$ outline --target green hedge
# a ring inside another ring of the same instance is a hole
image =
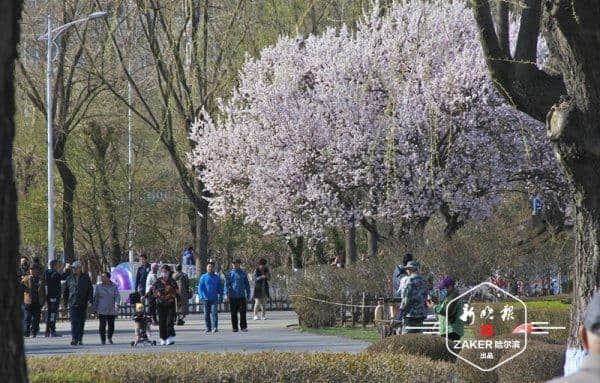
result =
[[[561,345],[554,345],[532,341],[534,342],[529,343],[525,352],[498,368],[497,372],[500,383],[509,382],[535,383],[540,382],[545,382],[555,377],[562,375],[563,370],[566,347]]]
[[[550,330],[547,336],[549,343],[566,344],[568,336],[568,331],[570,319],[570,305],[566,304],[555,304],[550,301],[547,302],[527,302],[527,322],[539,322],[543,321],[548,322],[552,326],[564,326],[566,330]],[[494,320],[489,321],[495,326],[496,334],[510,334],[517,325],[524,322],[524,309],[515,304],[514,311],[515,321],[509,321],[503,322],[500,316],[500,312],[506,303],[502,302],[493,304],[483,303],[477,303],[473,304],[475,313],[477,313],[487,305],[494,309]]]
[[[456,359],[455,366],[458,370],[457,380],[472,383],[486,382],[491,383],[542,382],[561,375],[564,359],[565,346],[546,343],[546,339],[537,336],[529,339],[526,350],[520,355],[498,368],[488,372],[481,371],[460,359]],[[414,355],[420,357],[425,356],[432,359],[444,360],[446,365],[453,360],[453,356],[449,354],[445,346],[444,338],[431,335],[409,334],[399,336],[389,337],[367,348],[364,353],[371,354],[400,355]],[[473,361],[477,360],[479,365],[484,368],[491,368],[504,360],[508,357],[503,349],[494,350],[495,360],[479,360],[480,351],[473,349],[464,349],[460,351],[460,356]],[[508,335],[496,338],[501,340],[522,339],[523,335]]]
[[[79,383],[100,382],[104,383],[183,382],[309,382],[313,383],[328,382],[385,382],[389,381],[426,383],[433,382],[460,382],[458,367],[451,363],[431,360],[427,358],[405,355],[325,353],[289,353],[266,352],[252,354],[232,353],[228,354],[186,353],[125,354],[115,355],[93,355],[41,358],[34,357],[28,359],[29,376],[32,383],[62,382]]]
[[[425,356],[433,360],[437,360],[454,361],[454,356],[447,351],[445,337],[432,335],[414,334],[407,334],[388,337],[368,347],[364,352],[372,353],[407,354],[412,355]]]
[[[480,371],[463,361],[458,360],[457,363],[460,369],[460,375],[461,379],[467,382],[505,383],[524,382],[524,383],[543,382],[562,375],[562,369],[564,362],[565,346],[551,344],[535,340],[529,340],[526,349],[523,353],[494,370],[487,372]],[[502,350],[496,350],[494,353],[496,357],[493,361],[480,361],[476,363],[484,368],[490,368],[509,357],[509,355],[505,355]],[[479,350],[465,349],[459,354],[463,357],[469,360],[478,360]]]

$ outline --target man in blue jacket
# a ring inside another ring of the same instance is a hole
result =
[[[220,277],[214,271],[215,264],[213,260],[209,260],[207,267],[207,273],[203,274],[201,277],[197,288],[200,299],[204,301],[204,315],[206,328],[205,333],[218,332],[218,304],[223,302],[223,285]]]
[[[250,287],[247,273],[241,269],[241,260],[237,259],[233,261],[233,268],[225,275],[225,290],[226,298],[229,302],[233,332],[238,332],[238,311],[240,315],[239,321],[240,323],[240,328],[242,332],[247,332],[247,322],[246,318],[247,302],[250,298]]]

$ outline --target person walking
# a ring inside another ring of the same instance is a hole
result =
[[[25,306],[23,302],[24,293],[24,289],[22,283],[22,279],[29,274],[29,270],[30,268],[28,259],[25,257],[21,257],[19,266],[17,269],[17,285],[19,288],[17,292],[19,298],[21,310],[21,314],[20,318],[23,330],[27,327],[25,321],[26,317]]]
[[[178,307],[178,313],[177,325],[184,325],[185,321],[184,320],[189,312],[189,301],[190,297],[189,290],[189,279],[186,273],[182,272],[182,265],[178,263],[175,267],[176,271],[173,275],[173,278],[177,284],[180,293],[181,303]]]
[[[204,303],[205,333],[218,332],[218,304],[222,303],[223,299],[223,284],[219,275],[216,274],[214,270],[215,264],[213,260],[209,260],[206,268],[207,272],[202,275],[197,288],[199,297]]]
[[[405,267],[407,275],[406,283],[403,286],[401,293],[402,300],[400,306],[400,315],[404,322],[402,330],[402,334],[411,333],[418,333],[422,331],[416,327],[422,327],[423,322],[427,315],[426,300],[428,292],[426,283],[419,272],[419,263],[416,261],[409,261]]]
[[[144,297],[147,290],[146,287],[147,277],[151,270],[151,266],[148,261],[147,255],[144,253],[139,256],[141,264],[137,270],[136,274],[135,285],[135,291],[139,292],[140,298]]]
[[[394,271],[392,279],[393,288],[394,296],[401,299],[400,295],[403,290],[407,277],[406,269],[405,268],[409,261],[413,261],[413,256],[411,253],[407,253],[403,256],[403,260],[401,264],[397,265]]]
[[[258,320],[258,310],[261,309],[261,319],[266,320],[265,312],[266,310],[266,303],[270,297],[269,292],[269,286],[268,282],[271,276],[269,269],[267,266],[267,262],[264,258],[259,260],[258,265],[253,274],[253,278],[255,282],[254,289],[254,313],[253,320]]]
[[[190,266],[194,265],[194,248],[190,245],[184,252],[182,256],[182,262],[181,262],[183,265]]]
[[[175,343],[175,327],[176,307],[180,298],[178,287],[171,275],[171,270],[170,266],[165,264],[162,267],[157,280],[151,288],[150,292],[156,301],[156,309],[158,316],[159,334],[161,340],[160,345],[170,345]]]
[[[117,285],[110,280],[111,275],[110,272],[105,272],[101,274],[101,283],[97,284],[94,295],[93,310],[99,317],[99,333],[102,345],[106,344],[107,339],[109,344],[113,344],[112,338],[114,331],[114,327],[115,319],[118,314],[118,305],[120,302],[120,296]],[[106,331],[108,326],[108,332]]]
[[[30,272],[30,267],[28,259],[25,257],[21,257],[20,261],[20,265],[17,271],[17,276],[20,278],[27,276]]]
[[[454,341],[460,340],[464,334],[464,323],[460,318],[462,311],[463,304],[461,299],[456,299],[459,294],[458,290],[455,286],[455,281],[451,276],[445,276],[436,287],[440,292],[441,302],[437,304],[431,299],[427,299],[426,305],[436,313],[440,323],[439,332],[440,336],[445,337],[447,336],[450,341],[449,344],[454,345]],[[460,352],[460,348],[453,348],[456,353]]]
[[[56,332],[56,321],[58,317],[58,312],[60,303],[61,285],[61,281],[67,278],[69,274],[66,270],[63,274],[59,270],[59,265],[56,259],[49,262],[50,268],[45,273],[45,277],[47,289],[46,300],[47,313],[46,318],[46,326],[45,337],[54,337],[58,336]]]
[[[41,310],[45,302],[45,286],[43,278],[40,276],[42,271],[41,266],[34,264],[31,267],[27,275],[22,278],[21,283],[23,287],[23,299],[25,314],[25,327],[24,336],[29,338],[30,334],[34,338],[36,337],[39,330],[39,325]]]
[[[153,325],[158,325],[157,316],[156,306],[156,302],[154,296],[149,292],[158,279],[158,275],[159,267],[158,263],[152,263],[151,266],[150,272],[147,276],[146,281],[146,285],[145,289],[147,301],[149,307],[148,309],[149,313],[152,317]]]
[[[237,259],[233,263],[233,268],[226,274],[225,283],[225,291],[226,299],[229,303],[231,318],[233,332],[238,332],[238,312],[239,314],[239,326],[242,332],[247,332],[247,318],[246,320],[247,303],[250,298],[250,287],[247,273],[241,269],[241,260]]]
[[[87,312],[87,307],[93,303],[93,287],[90,279],[87,273],[82,272],[82,266],[80,261],[75,261],[71,266],[72,273],[66,278],[64,294],[65,306],[68,306],[70,322],[71,322],[71,332],[72,338],[71,345],[82,345],[82,339],[84,332],[84,328]]]

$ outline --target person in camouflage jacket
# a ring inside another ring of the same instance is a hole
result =
[[[403,287],[403,291],[401,292],[402,300],[400,307],[402,318],[404,322],[402,333],[417,333],[422,330],[414,327],[423,327],[423,322],[427,315],[426,301],[428,292],[427,284],[419,272],[419,263],[416,261],[409,261],[405,267],[408,276],[406,282]]]

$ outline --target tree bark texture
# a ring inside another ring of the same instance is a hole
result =
[[[355,219],[353,215],[349,219],[347,227],[345,233],[345,264],[350,265],[356,263],[357,259],[356,234],[356,228]]]
[[[488,0],[475,0],[473,9],[480,32],[480,38],[490,73],[497,88],[512,105],[536,119],[546,123],[549,139],[552,143],[558,160],[565,172],[571,188],[575,207],[575,216],[574,287],[568,345],[573,348],[581,346],[577,331],[594,290],[600,285],[600,58],[600,2],[585,0],[525,0],[514,58],[509,56],[502,50],[494,28]],[[540,69],[535,65],[537,41],[540,29],[548,44],[553,73]]]
[[[361,220],[361,224],[367,231],[368,256],[369,258],[373,259],[377,257],[378,247],[378,243],[380,239],[379,233],[375,219],[370,219],[366,217]]]
[[[65,257],[65,261],[70,263],[75,259],[74,240],[74,221],[73,204],[77,181],[75,175],[71,170],[65,161],[64,157],[57,157],[55,154],[55,162],[63,183],[62,219],[62,225],[61,232],[63,240],[63,246]]]
[[[295,269],[301,269],[303,266],[304,241],[304,237],[296,237],[298,238],[288,240],[288,246],[290,247],[292,254],[292,267]]]
[[[20,317],[21,313],[21,297],[14,292],[19,291],[17,284],[17,260],[19,252],[19,229],[17,217],[17,195],[14,177],[12,156],[13,152],[13,142],[15,134],[14,114],[15,110],[14,73],[14,65],[17,54],[17,46],[19,39],[19,21],[21,17],[22,0],[0,0],[0,67],[0,267],[4,272],[0,277],[0,288],[5,293],[0,295],[0,351],[3,356],[0,360],[0,374],[2,381],[19,383],[28,382]]]
[[[195,260],[197,273],[200,273],[205,270],[208,262],[208,229],[209,203],[204,199],[200,199],[199,208],[195,216],[196,222],[194,226],[195,231],[193,234],[194,240]]]

